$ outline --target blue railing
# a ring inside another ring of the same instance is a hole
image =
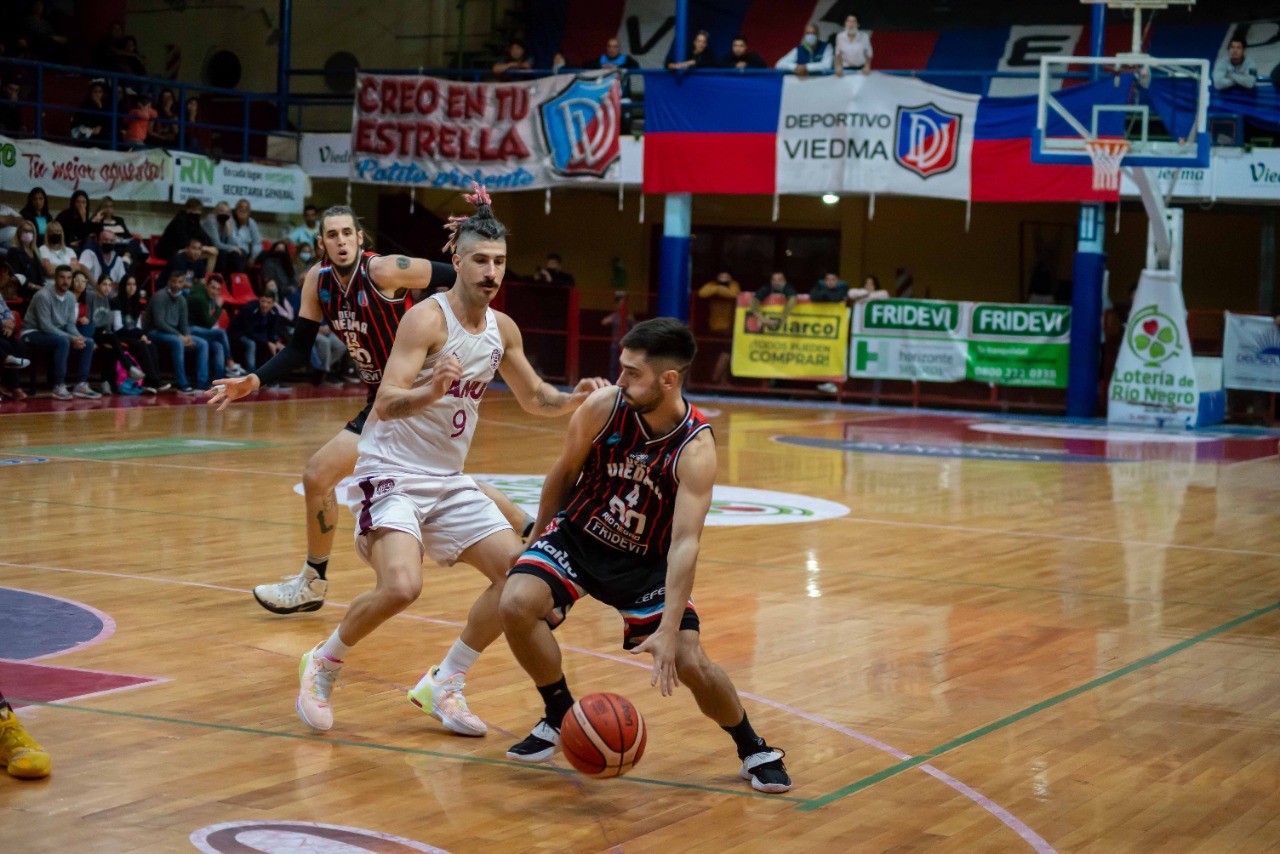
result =
[[[25,123],[21,131],[2,131],[16,137],[30,137],[71,144],[85,144],[68,133],[50,132],[51,119],[66,114],[81,113],[103,117],[104,135],[93,147],[121,150],[139,146],[122,139],[121,130],[129,112],[121,102],[121,88],[151,95],[154,107],[165,88],[175,93],[177,119],[152,119],[152,126],[177,125],[177,138],[174,144],[150,146],[214,155],[223,159],[246,161],[265,158],[268,137],[281,137],[297,140],[297,133],[267,129],[275,126],[277,96],[251,93],[175,81],[40,62],[0,57],[0,79],[22,79],[19,101],[5,103],[18,107]],[[234,113],[236,121],[187,120],[186,101],[197,97],[200,112],[213,111],[221,117]],[[86,109],[83,105],[92,81],[103,81],[106,90],[102,109]],[[49,91],[70,82],[83,83],[79,101],[69,103]],[[268,115],[255,124],[253,109],[256,104]],[[211,139],[231,144],[209,145]],[[34,119],[26,125],[28,114]]]

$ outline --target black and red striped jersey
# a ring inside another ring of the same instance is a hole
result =
[[[362,253],[348,283],[344,288],[332,266],[326,263],[319,268],[318,293],[324,318],[337,336],[343,340],[372,396],[376,391],[389,357],[397,328],[410,303],[403,298],[387,298],[373,282],[369,269],[370,262],[377,257],[376,253],[366,251]]]
[[[626,404],[620,389],[610,418],[593,440],[593,447],[582,470],[565,513],[568,522],[588,536],[611,548],[636,558],[657,560],[665,558],[670,546],[676,495],[679,485],[677,467],[681,452],[698,433],[712,428],[700,411],[689,402],[686,417],[667,435],[652,437],[638,412]]]

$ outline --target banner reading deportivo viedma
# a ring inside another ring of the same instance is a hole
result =
[[[878,300],[855,306],[850,339],[850,377],[952,382],[966,379],[1007,386],[1064,388],[1067,383],[1070,319],[1070,308],[1057,306],[905,300]]]
[[[1223,351],[1223,387],[1280,393],[1280,328],[1271,316],[1240,315],[1226,312]]]
[[[1187,330],[1185,305],[1178,279],[1168,271],[1143,270],[1109,387],[1107,418],[1109,422],[1153,426],[1196,426],[1200,402],[1195,369]]]
[[[798,303],[789,314],[785,314],[783,305],[764,305],[758,317],[750,311],[750,295],[744,294],[740,298],[736,313],[732,350],[732,372],[736,377],[778,379],[841,379],[845,376],[848,341],[848,311],[843,303]]]
[[[777,135],[777,193],[824,193],[835,192],[886,193],[960,199],[970,198],[970,162],[978,97],[933,86],[918,80],[880,74],[800,79],[791,75],[784,79]]]
[[[470,189],[473,180],[493,190],[534,189],[567,184],[616,182],[619,165],[620,87],[617,75],[557,75],[526,82],[492,83],[464,83],[428,77],[363,75],[358,75],[353,117],[351,177],[360,182],[415,187]]]
[[[0,190],[25,193],[38,186],[52,198],[66,198],[77,190],[85,190],[94,200],[108,194],[116,200],[163,201],[168,197],[170,158],[164,151],[116,152],[58,145],[40,140],[14,140],[0,135]]]
[[[233,206],[241,199],[247,199],[254,211],[280,213],[302,213],[309,190],[309,178],[297,165],[276,166],[215,160],[183,152],[172,152],[174,170],[171,201],[180,204],[191,198],[199,199],[207,207],[224,200]]]

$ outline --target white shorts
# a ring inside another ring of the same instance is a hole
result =
[[[491,499],[480,491],[474,480],[465,474],[439,475],[408,475],[397,473],[387,475],[365,474],[357,477],[354,510],[357,520],[355,539],[357,551],[363,561],[369,562],[369,533],[380,528],[401,531],[416,537],[422,552],[441,565],[452,566],[466,549],[489,536],[511,526]]]

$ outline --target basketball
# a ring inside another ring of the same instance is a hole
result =
[[[638,763],[645,749],[647,734],[643,718],[631,702],[622,696],[611,693],[594,693],[579,699],[566,714],[561,725],[561,745],[564,755],[575,769],[586,775],[596,777],[615,777],[625,774]]]

